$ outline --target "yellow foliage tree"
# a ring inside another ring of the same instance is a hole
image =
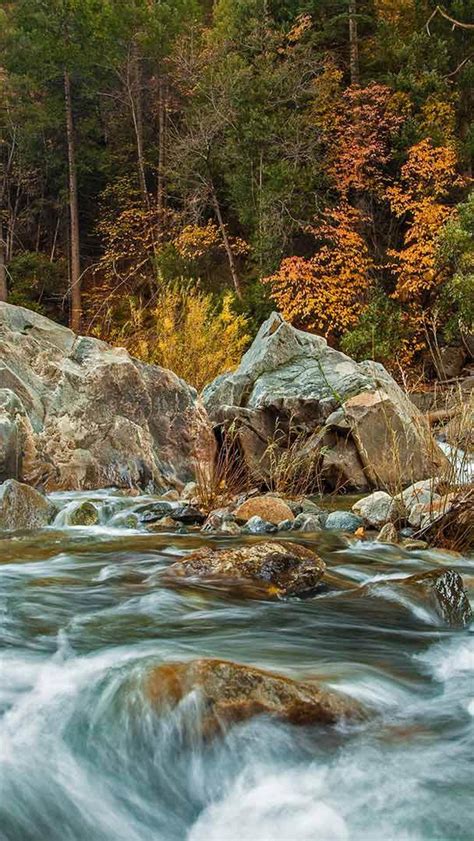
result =
[[[236,315],[232,308],[234,301],[233,293],[227,293],[218,306],[212,296],[193,285],[181,283],[165,287],[157,294],[153,307],[143,307],[129,299],[130,317],[120,329],[108,337],[109,341],[126,347],[131,354],[151,363],[170,369],[193,386],[199,391],[220,373],[234,369],[250,340],[247,330],[247,321],[244,315]]]
[[[359,231],[364,214],[343,201],[338,207],[327,213],[324,225],[311,231],[322,243],[320,249],[309,259],[298,257],[290,257],[283,260],[277,272],[263,280],[271,286],[271,296],[286,319],[307,329],[324,334],[328,338],[336,337],[356,323],[364,307],[366,293],[370,285],[370,273],[373,266],[365,240]]]

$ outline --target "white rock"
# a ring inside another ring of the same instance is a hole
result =
[[[387,523],[396,521],[399,516],[399,508],[396,500],[387,493],[383,491],[377,491],[360,500],[352,506],[352,511],[359,516],[363,518],[365,524],[370,527],[376,528],[380,528]]]

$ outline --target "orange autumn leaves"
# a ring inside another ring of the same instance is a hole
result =
[[[298,325],[325,335],[350,328],[356,323],[363,308],[364,294],[369,286],[372,263],[366,244],[358,229],[362,216],[360,212],[345,202],[326,215],[326,221],[317,229],[312,230],[322,244],[312,258],[290,257],[285,259],[276,273],[264,281],[271,285],[272,295],[284,317]]]
[[[452,145],[437,146],[427,138],[412,146],[397,179],[393,178],[392,145],[405,117],[398,101],[388,87],[373,84],[367,88],[350,88],[343,93],[336,108],[325,99],[324,108],[318,112],[323,134],[328,105],[332,113],[331,126],[326,135],[330,174],[340,199],[335,208],[325,213],[317,227],[311,229],[317,246],[311,258],[290,257],[283,260],[278,270],[264,281],[270,285],[272,297],[286,318],[303,327],[336,338],[355,326],[367,303],[376,272],[384,274],[386,287],[392,290],[391,295],[404,309],[405,321],[415,337],[432,292],[442,280],[436,265],[437,236],[452,212],[445,200],[456,183],[456,152]],[[401,230],[398,248],[388,248],[376,261],[372,255],[371,244],[377,205],[389,206],[395,227]]]

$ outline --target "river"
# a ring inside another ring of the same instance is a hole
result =
[[[202,544],[223,545],[245,538],[216,538],[199,534],[150,534],[131,527],[126,515],[138,502],[109,491],[93,494],[60,494],[53,497],[62,510],[52,528],[0,539],[0,603],[2,658],[0,684],[0,838],[6,841],[473,841],[474,633],[442,629],[434,616],[419,606],[399,602],[393,595],[354,600],[349,593],[278,602],[233,599],[218,592],[168,590],[159,586],[159,573],[167,564]],[[139,687],[152,664],[211,655],[272,669],[295,678],[316,678],[366,703],[376,714],[353,728],[300,728],[262,717],[232,727],[224,737],[202,742],[183,739],[183,716],[193,716],[192,703],[160,718]],[[355,542],[348,548],[336,548],[330,536],[316,547],[331,568],[361,583],[448,565],[461,572],[473,598],[474,559],[455,557],[437,551],[408,553],[397,547]],[[67,513],[78,500],[92,497],[100,509],[100,526],[69,527]]]

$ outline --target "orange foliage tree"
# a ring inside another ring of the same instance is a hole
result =
[[[430,139],[424,139],[410,149],[406,163],[402,167],[399,182],[387,189],[386,194],[393,212],[398,217],[408,221],[402,247],[398,250],[392,249],[389,254],[393,261],[391,268],[395,274],[396,284],[393,297],[405,306],[405,321],[412,337],[407,352],[410,358],[425,345],[424,337],[426,314],[432,304],[437,291],[446,279],[437,262],[438,235],[453,210],[445,201],[457,181],[456,170],[457,157],[453,146],[435,147]]]
[[[363,214],[343,201],[340,206],[326,213],[324,222],[319,228],[310,230],[321,242],[321,246],[311,258],[291,257],[284,259],[276,273],[263,280],[271,286],[271,295],[285,318],[301,327],[320,333],[330,338],[336,337],[356,323],[364,305],[364,295],[369,286],[372,263],[366,243],[360,232]]]

